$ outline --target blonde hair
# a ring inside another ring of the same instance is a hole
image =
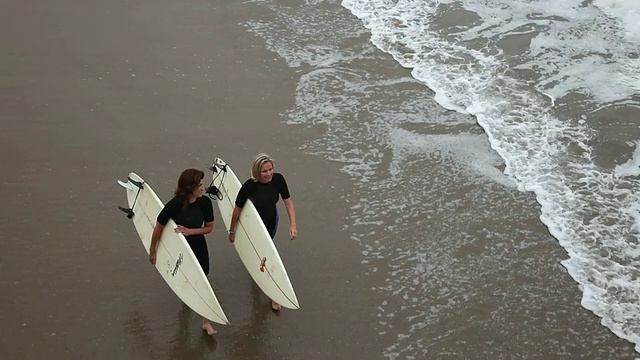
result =
[[[256,182],[260,180],[261,170],[261,169],[264,164],[269,162],[274,168],[274,163],[272,158],[268,155],[264,153],[260,153],[254,158],[251,169],[251,179]]]

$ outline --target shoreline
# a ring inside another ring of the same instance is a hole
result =
[[[4,273],[0,291],[11,295],[6,301],[0,343],[9,359],[39,359],[44,348],[51,357],[145,359],[215,357],[219,359],[381,359],[419,344],[433,357],[548,355],[559,342],[569,355],[623,357],[632,345],[610,333],[595,315],[581,307],[578,287],[559,264],[565,252],[538,219],[533,194],[513,192],[482,182],[455,183],[468,179],[441,154],[413,165],[408,172],[422,180],[425,167],[432,172],[426,191],[434,191],[428,217],[416,217],[409,207],[403,219],[383,215],[370,223],[357,209],[367,186],[340,170],[345,164],[307,153],[309,143],[325,135],[322,125],[286,124],[283,114],[295,107],[298,82],[304,70],[290,67],[243,25],[262,9],[230,1],[106,3],[93,0],[81,4],[12,4],[12,13],[21,14],[5,22],[8,50],[0,62],[10,70],[0,94],[7,102],[0,165],[9,170],[1,193],[8,202],[1,214],[2,234],[13,241],[0,265]],[[253,284],[227,237],[217,209],[214,230],[208,237],[213,288],[232,325],[217,325],[218,334],[211,338],[202,333],[199,316],[183,306],[150,265],[130,221],[115,207],[127,201],[117,181],[133,170],[149,181],[162,200],[168,201],[180,171],[189,166],[205,170],[217,156],[227,161],[242,182],[248,176],[251,159],[261,151],[274,157],[276,170],[286,177],[296,209],[299,237],[294,242],[287,239],[288,218],[280,201],[280,229],[275,241],[302,306],[300,310],[271,311],[267,297]],[[407,127],[407,131],[436,138],[467,131],[480,138],[479,126],[460,122],[452,127]],[[365,57],[356,65],[409,78],[408,70],[384,59],[372,64]],[[386,180],[391,159],[386,155],[371,175],[372,181]],[[424,223],[426,231],[416,236],[401,227],[404,220]],[[424,298],[411,298],[410,286],[420,287]],[[389,204],[382,201],[372,204],[373,213]],[[477,210],[487,218],[475,225]],[[390,235],[385,226],[390,224],[399,230]],[[503,219],[494,219],[492,214],[506,214]],[[387,195],[405,199],[401,192]],[[407,88],[421,88],[412,81]]]

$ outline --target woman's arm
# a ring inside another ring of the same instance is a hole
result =
[[[242,208],[241,208],[236,205],[233,210],[232,215],[231,222],[229,230],[229,240],[232,244],[235,240],[235,230],[239,220],[240,214],[242,210]]]
[[[292,240],[296,239],[297,235],[296,219],[294,207],[292,199],[290,197],[286,199],[284,199],[284,203],[287,211],[290,223],[289,233],[291,240]]]
[[[163,225],[158,222],[156,222],[152,235],[149,254],[149,259],[152,265],[156,263],[156,254],[162,232],[164,228],[164,225]]]
[[[214,222],[212,221],[210,222],[205,222],[204,226],[199,228],[192,228],[194,229],[187,228],[181,225],[179,225],[175,228],[175,232],[183,234],[184,236],[195,235],[203,235],[208,234],[212,231],[214,226]]]

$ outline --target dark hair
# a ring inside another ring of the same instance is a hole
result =
[[[179,199],[183,201],[183,205],[186,206],[188,205],[189,197],[199,185],[201,180],[204,178],[204,172],[200,170],[191,168],[183,171],[179,178],[177,187],[174,192],[174,196]]]

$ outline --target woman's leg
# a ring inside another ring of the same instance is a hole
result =
[[[189,244],[197,259],[204,273],[208,276],[209,272],[209,263],[208,248],[205,239],[199,239],[195,241],[189,241]],[[208,335],[213,335],[217,333],[217,330],[214,329],[211,324],[207,319],[203,318],[202,325],[202,329],[207,332]]]
[[[217,330],[213,328],[211,324],[207,319],[203,318],[202,327],[202,329],[206,331],[208,335],[213,335],[217,333]]]
[[[273,240],[275,237],[277,230],[278,224],[278,220],[277,211],[275,220],[269,225],[265,224],[268,232]],[[271,306],[274,311],[278,311],[281,309],[281,305],[276,302],[276,301],[272,300],[271,302]]]
[[[208,335],[213,335],[217,333],[217,330],[213,328],[211,324],[207,319],[203,318],[202,327],[202,329],[206,331]],[[211,285],[212,285],[211,281],[212,280],[208,279]]]

